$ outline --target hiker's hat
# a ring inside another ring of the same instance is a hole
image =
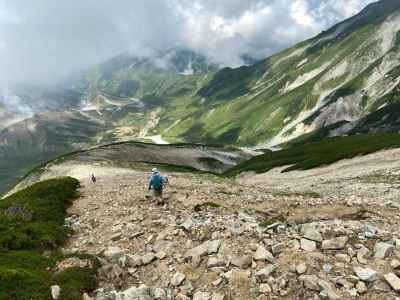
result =
[[[153,168],[152,171],[152,173],[158,173],[158,169],[157,168]]]

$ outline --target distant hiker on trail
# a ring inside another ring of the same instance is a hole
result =
[[[152,175],[150,179],[148,190],[154,189],[153,190],[153,194],[157,204],[162,204],[163,200],[162,198],[163,190],[166,186],[168,182],[168,181],[167,177],[163,177],[157,169],[158,168],[153,168],[152,171]]]
[[[92,174],[91,177],[92,182],[95,183],[96,183],[97,180],[94,174]]]

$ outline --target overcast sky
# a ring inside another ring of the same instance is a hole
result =
[[[216,62],[232,66],[241,65],[240,56],[245,53],[258,58],[265,57],[314,35],[336,23],[356,13],[373,0],[31,0],[0,0],[0,83],[28,80],[37,80],[51,82],[70,72],[105,60],[119,53],[129,51],[138,55],[150,55],[156,51],[170,49],[176,47],[187,47],[203,53]]]

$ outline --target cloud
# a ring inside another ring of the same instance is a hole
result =
[[[267,56],[311,36],[356,13],[373,0],[196,0],[192,1],[182,0],[67,0],[37,0],[33,1],[17,0],[0,0],[0,83],[21,81],[38,82],[52,82],[70,73],[105,60],[122,52],[130,51],[136,55],[150,55],[156,52],[177,47],[188,47],[203,53],[216,62],[236,66],[242,63],[241,56],[246,53],[258,58]]]

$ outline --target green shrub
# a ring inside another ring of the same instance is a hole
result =
[[[356,156],[369,154],[380,150],[400,147],[400,134],[396,133],[388,133],[384,134],[369,134],[341,137],[328,138],[321,141],[313,143],[297,144],[287,149],[274,152],[269,152],[246,161],[227,171],[224,175],[229,176],[234,176],[243,172],[249,171],[253,171],[257,173],[264,173],[276,167],[288,166],[283,172],[295,170],[305,170],[331,164],[340,160],[352,158]]]
[[[93,262],[93,268],[71,268],[54,275],[50,272],[57,262],[64,259],[63,255],[57,254],[56,249],[65,241],[69,232],[64,223],[67,208],[78,195],[77,190],[80,182],[72,178],[59,178],[38,183],[5,199],[0,202],[0,300],[51,300],[50,287],[54,285],[60,285],[62,293],[61,299],[67,300],[80,299],[82,292],[93,290],[96,286],[96,274],[99,262]],[[78,258],[86,258],[93,259],[86,255]],[[42,254],[46,250],[46,256]]]

